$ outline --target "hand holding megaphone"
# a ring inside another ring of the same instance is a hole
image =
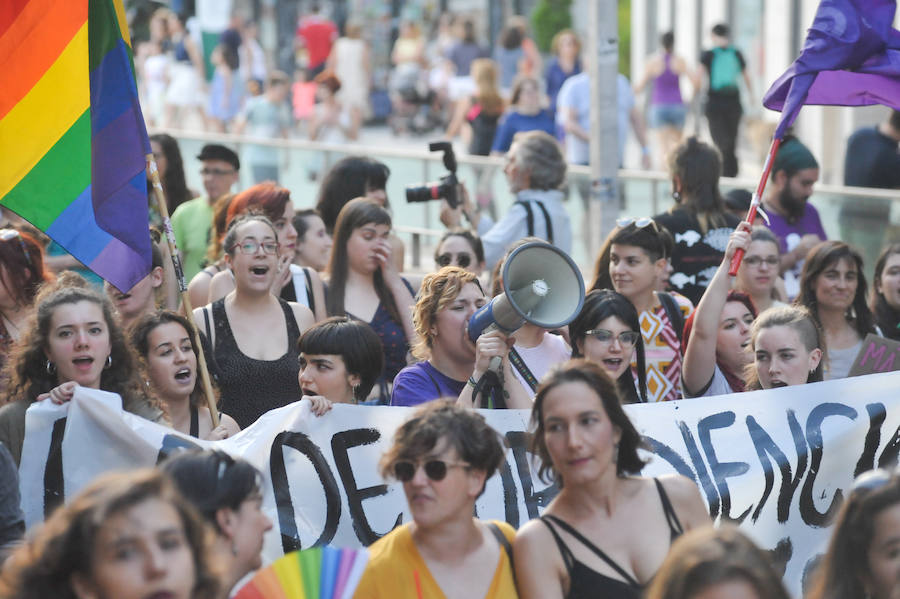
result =
[[[497,370],[503,359],[507,357],[509,351],[515,343],[515,338],[506,334],[502,331],[498,329],[494,329],[480,335],[475,342],[475,351],[476,357],[472,377],[476,380],[480,379],[487,370]]]

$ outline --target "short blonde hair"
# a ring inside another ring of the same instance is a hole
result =
[[[427,275],[422,282],[417,301],[413,310],[413,325],[419,339],[411,350],[414,357],[421,360],[426,360],[430,356],[433,345],[434,337],[432,330],[438,313],[455,300],[466,284],[473,283],[481,289],[480,284],[475,274],[455,266],[447,266],[434,273]]]

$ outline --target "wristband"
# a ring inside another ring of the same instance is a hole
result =
[[[471,375],[468,379],[467,384],[473,388],[473,389],[477,389],[477,383],[474,378]]]

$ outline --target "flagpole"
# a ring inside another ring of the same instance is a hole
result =
[[[193,338],[199,339],[199,332],[193,316],[193,311],[187,290],[183,269],[181,264],[164,194],[155,160],[151,153],[146,156],[149,175],[156,199],[158,209],[163,221],[163,225],[172,260],[185,313],[193,331]],[[213,427],[219,427],[219,416],[205,357],[202,344],[198,344],[197,350],[198,356],[198,368],[207,400]]]
[[[762,197],[774,160],[775,155],[781,142],[781,138],[774,138],[771,145],[764,164],[763,173],[751,202],[746,220],[752,225],[757,213],[757,208],[761,202]],[[732,258],[729,271],[729,276],[736,276],[745,252],[743,248],[738,248]]]

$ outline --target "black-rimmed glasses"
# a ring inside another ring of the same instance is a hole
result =
[[[436,482],[445,479],[449,469],[459,467],[468,469],[471,465],[461,462],[449,462],[435,459],[426,461],[423,466],[426,476],[431,480]],[[399,460],[393,464],[394,475],[399,482],[408,482],[413,479],[420,463],[407,460]]]
[[[242,242],[236,243],[231,248],[231,252],[238,248],[244,255],[255,255],[261,247],[265,254],[276,254],[280,245],[277,242],[271,241],[258,242],[252,239],[249,239]]]

